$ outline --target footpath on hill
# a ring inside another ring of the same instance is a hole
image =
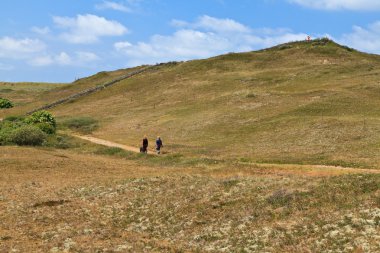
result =
[[[70,134],[73,136],[82,139],[82,140],[86,140],[96,144],[98,144],[109,147],[115,147],[128,151],[137,153],[141,153],[140,152],[139,148],[122,144],[117,143],[102,139],[90,136],[85,136],[74,134]],[[148,153],[152,155],[158,155],[152,151]]]
[[[331,171],[341,171],[347,173],[361,173],[380,174],[380,170],[376,169],[367,169],[347,167],[327,165],[311,165],[289,164],[271,164],[267,163],[263,164],[259,163],[252,163],[258,166],[272,167],[283,168],[283,169],[296,168],[302,169],[302,171],[306,169],[310,169],[315,170],[313,174],[317,175],[324,171],[324,172]],[[141,153],[139,149],[135,147],[117,143],[110,141],[90,136],[85,136],[74,134],[70,134],[74,137],[94,143],[109,147],[116,147],[128,151],[137,153]],[[157,155],[152,149],[149,155]]]

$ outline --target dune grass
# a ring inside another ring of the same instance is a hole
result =
[[[162,136],[167,152],[191,157],[205,157],[213,159],[247,159],[257,162],[340,165],[377,168],[380,163],[380,106],[378,78],[380,74],[380,57],[362,53],[326,40],[317,40],[312,42],[295,42],[255,52],[229,54],[208,59],[161,65],[150,71],[121,82],[110,88],[53,109],[53,113],[62,119],[73,117],[89,117],[97,121],[99,126],[93,133],[97,137],[120,143],[138,146],[145,133],[152,142],[158,135]],[[50,91],[43,95],[51,101],[76,91],[82,90],[118,76],[131,70],[121,70],[113,72],[103,72],[61,88]],[[26,106],[15,108],[13,112],[25,110],[40,105],[41,100]]]

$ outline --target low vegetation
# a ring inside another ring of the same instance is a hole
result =
[[[353,253],[380,252],[380,98],[379,94],[380,57],[361,53],[325,39],[308,42],[294,42],[255,52],[229,54],[205,60],[162,64],[140,75],[99,92],[52,109],[57,120],[49,112],[39,112],[26,118],[9,116],[13,114],[19,115],[52,101],[121,76],[132,70],[104,72],[55,89],[39,90],[30,99],[25,91],[29,87],[5,86],[8,97],[18,105],[14,108],[0,111],[0,144],[41,145],[45,148],[0,147],[0,252],[278,252],[302,252]],[[74,137],[71,133],[90,134],[106,140],[138,147],[144,134],[148,135],[151,145],[157,135],[163,136],[166,154],[158,156],[130,152],[119,148],[96,145]]]
[[[13,103],[9,100],[5,98],[0,98],[0,109],[8,109],[13,107]]]
[[[43,143],[46,139],[46,134],[39,128],[35,126],[31,125],[25,125],[20,127],[13,130],[8,137],[8,141],[12,143],[14,143],[20,146],[39,146],[43,144]]]
[[[22,117],[12,116],[8,117],[0,123],[0,145],[14,144],[22,146],[26,145],[33,146],[39,146],[43,144],[47,139],[48,135],[52,135],[55,134],[56,128],[56,123],[55,119],[51,113],[46,111],[40,111],[34,113],[26,118]]]
[[[63,120],[62,125],[64,127],[66,127],[76,132],[78,132],[84,134],[89,134],[98,129],[99,125],[98,126],[98,121],[90,117],[74,117],[67,119]]]
[[[54,134],[56,130],[56,125],[57,127],[56,121],[52,114],[50,112],[42,110],[43,111],[38,111],[29,116],[25,118],[25,123],[36,126],[44,132],[48,134]]]
[[[75,252],[87,251],[100,252],[379,252],[380,206],[380,175],[357,171],[347,171],[338,169],[274,167],[216,163],[207,163],[186,168],[167,167],[163,165],[145,166],[138,160],[116,159],[112,157],[74,152],[67,150],[41,150],[0,147],[3,156],[0,160],[0,210],[2,221],[0,225],[0,251]],[[121,151],[114,149],[108,153],[117,153]]]
[[[378,81],[380,65],[380,56],[365,54],[345,47],[326,39],[295,42],[255,52],[229,54],[202,60],[160,65],[142,74],[121,82],[100,92],[51,109],[65,128],[84,134],[93,133],[95,137],[129,145],[138,145],[146,133],[150,141],[160,134],[171,153],[192,157],[207,157],[213,159],[225,159],[244,158],[253,162],[340,165],[355,167],[377,168],[380,164],[380,105]],[[113,72],[104,72],[52,90],[46,91],[36,100],[9,110],[2,110],[4,117],[16,111],[27,112],[42,105],[41,101],[51,102],[124,75],[135,69],[125,69]],[[17,95],[10,91],[7,96]]]

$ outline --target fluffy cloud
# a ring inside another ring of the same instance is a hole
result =
[[[35,27],[35,26],[31,28],[31,31],[38,34],[42,35],[46,35],[46,34],[50,33],[50,28],[48,27]]]
[[[39,40],[35,39],[31,39],[27,38],[23,39],[17,39],[9,37],[2,37],[4,38],[0,38],[0,58],[21,59],[27,58],[31,55],[35,53],[39,52],[45,49],[45,44]]]
[[[131,12],[131,9],[123,4],[122,3],[118,3],[109,1],[103,1],[103,3],[99,4],[96,5],[95,8],[101,10],[108,9],[125,12],[127,13]]]
[[[250,28],[231,19],[219,19],[207,16],[203,16],[193,23],[175,20],[171,23],[180,29],[168,36],[158,35],[152,36],[148,42],[141,42],[134,44],[127,41],[115,43],[114,48],[119,52],[121,52],[127,56],[129,60],[128,65],[133,65],[162,62],[176,60],[187,60],[199,58],[204,58],[230,52],[238,52],[245,51],[272,46],[281,43],[292,41],[305,39],[307,35],[300,33],[293,33],[286,29],[277,29],[279,30],[265,29],[255,30]]]
[[[108,20],[103,17],[101,17],[94,15],[88,14],[86,15],[79,15],[75,18],[67,17],[53,17],[54,23],[63,29],[69,30],[60,36],[65,40],[70,43],[79,44],[84,44],[93,43],[98,41],[100,37],[107,36],[118,36],[126,34],[129,30],[117,21]]]
[[[380,21],[378,21],[365,28],[358,26],[354,26],[352,33],[347,34],[343,35],[341,39],[338,40],[340,43],[349,45],[350,46],[363,51],[375,53],[380,53]]]
[[[78,52],[77,52],[72,56],[65,52],[62,52],[56,55],[45,55],[36,57],[30,60],[28,63],[33,66],[39,67],[52,65],[67,66],[86,66],[100,59],[99,58],[96,54],[95,54],[91,52],[84,52],[80,51]]]
[[[54,60],[53,59],[50,55],[47,55],[43,56],[38,56],[30,60],[29,63],[30,65],[39,67],[40,66],[47,66],[53,64]]]
[[[199,17],[197,21],[194,23],[189,23],[184,21],[178,20],[174,20],[172,21],[172,25],[179,27],[185,27],[195,29],[202,29],[210,31],[216,31],[222,33],[232,32],[235,33],[240,32],[245,33],[250,31],[250,29],[246,26],[235,21],[231,19],[219,19],[205,15],[200,17]]]
[[[353,10],[366,10],[370,11],[373,10],[380,10],[380,1],[376,0],[289,0],[289,2],[298,4],[306,7],[319,9],[336,10],[342,9]]]

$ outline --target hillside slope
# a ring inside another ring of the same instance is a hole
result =
[[[100,121],[100,128],[93,135],[108,140],[138,146],[141,138],[146,133],[151,140],[158,135],[162,136],[167,147],[172,153],[180,153],[184,155],[240,159],[244,161],[287,163],[327,164],[363,167],[377,167],[380,163],[380,56],[361,53],[326,40],[318,40],[310,42],[295,42],[256,52],[229,54],[204,60],[162,65],[154,70],[124,81],[103,91],[57,107],[51,111],[61,119],[77,116],[90,116]],[[42,96],[53,100],[61,97],[64,89],[49,91]],[[93,84],[91,78],[78,85],[69,88],[76,90]],[[27,108],[21,107],[13,112],[20,112]],[[29,104],[28,108],[41,103]]]

